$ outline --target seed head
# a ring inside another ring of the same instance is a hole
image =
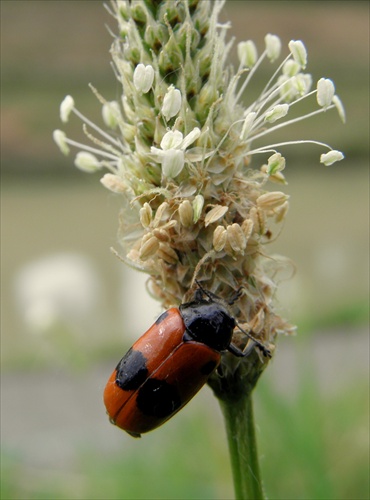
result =
[[[102,106],[104,128],[92,122],[77,109],[71,96],[65,98],[59,111],[62,121],[67,122],[72,112],[82,120],[89,145],[75,143],[59,130],[54,132],[54,140],[65,155],[73,146],[79,149],[75,162],[78,168],[88,172],[107,169],[100,183],[122,198],[119,239],[125,261],[149,275],[149,288],[166,309],[192,298],[198,280],[208,289],[228,301],[239,287],[243,287],[239,299],[232,308],[239,323],[253,331],[260,341],[271,347],[278,333],[291,333],[292,327],[277,314],[273,302],[279,270],[287,263],[286,259],[269,256],[267,243],[279,234],[289,206],[288,195],[281,191],[270,191],[268,180],[285,185],[285,159],[279,151],[280,146],[301,143],[312,143],[328,149],[320,158],[326,166],[343,159],[343,154],[320,142],[303,140],[277,143],[266,141],[267,136],[280,128],[297,123],[304,118],[336,108],[343,122],[346,114],[332,81],[322,77],[314,87],[311,75],[304,72],[307,65],[307,51],[302,41],[289,41],[286,57],[253,101],[245,91],[260,65],[276,63],[283,51],[279,37],[270,33],[265,36],[265,48],[259,57],[254,41],[248,40],[237,44],[239,66],[235,71],[229,64],[232,41],[227,42],[228,26],[217,19],[225,1],[191,0],[140,0],[134,1],[112,0],[110,10],[119,28],[111,49],[114,71],[123,93],[116,101],[108,101],[91,87]],[[288,118],[293,105],[315,94],[319,108],[297,118]],[[258,372],[267,361],[259,358]],[[241,345],[248,340],[241,335]],[[235,360],[230,367],[240,366]]]

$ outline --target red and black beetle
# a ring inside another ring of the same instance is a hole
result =
[[[237,356],[247,356],[256,344],[266,356],[270,356],[270,351],[261,343],[249,335],[253,341],[244,352],[232,343],[233,332],[237,323],[228,310],[226,303],[214,294],[203,289],[197,281],[198,288],[192,301],[166,311],[155,322],[134,344],[118,364],[108,381],[104,393],[104,402],[111,422],[135,437],[152,430],[163,424],[183,407],[201,388],[207,381],[210,375],[220,364],[222,352],[227,350]],[[240,294],[240,289],[228,303],[232,304]]]

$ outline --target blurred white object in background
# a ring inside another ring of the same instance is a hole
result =
[[[57,325],[64,324],[74,328],[86,323],[90,323],[94,320],[102,294],[102,285],[91,261],[83,255],[71,253],[58,253],[40,258],[27,264],[19,270],[15,278],[15,286],[16,300],[22,317],[27,326],[35,333],[45,333]]]

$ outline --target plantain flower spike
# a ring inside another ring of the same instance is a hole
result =
[[[91,87],[102,106],[103,124],[98,126],[80,112],[71,96],[65,98],[59,111],[64,124],[74,115],[82,121],[87,144],[77,143],[58,130],[54,134],[54,140],[64,154],[77,147],[76,167],[87,172],[105,171],[101,181],[102,185],[122,198],[119,239],[122,259],[132,267],[147,273],[149,290],[165,308],[191,300],[198,280],[205,288],[228,301],[241,286],[240,297],[231,307],[241,329],[252,333],[272,351],[278,334],[289,334],[295,329],[276,312],[274,302],[280,271],[288,260],[269,255],[268,243],[279,235],[288,210],[289,196],[280,190],[286,183],[286,161],[278,149],[289,144],[311,143],[325,150],[320,161],[328,166],[344,157],[342,153],[319,141],[287,139],[279,144],[267,139],[276,130],[293,125],[304,118],[336,108],[343,121],[344,109],[331,80],[322,78],[314,89],[311,75],[304,72],[307,65],[307,51],[302,41],[293,39],[284,50],[278,36],[270,33],[265,36],[265,48],[258,54],[254,41],[240,41],[235,50],[240,65],[235,70],[230,64],[232,41],[226,41],[230,25],[218,19],[225,0],[139,0],[135,1],[113,0],[107,8],[117,24],[116,33],[111,49],[114,71],[120,86],[120,97],[114,101],[107,100]],[[225,378],[239,370],[255,381],[269,361],[256,347],[253,355],[238,361],[230,353],[223,356],[222,367]],[[251,101],[245,91],[261,63],[272,66],[271,77]],[[288,114],[292,105],[307,98],[313,108],[306,115]],[[240,330],[234,341],[243,348],[249,340]],[[216,391],[221,388],[214,373],[210,382]],[[273,183],[279,183],[279,190],[273,190]]]

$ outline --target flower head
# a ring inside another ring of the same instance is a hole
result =
[[[193,143],[200,135],[200,129],[196,127],[184,138],[181,132],[177,130],[173,131],[169,131],[164,135],[160,144],[161,149],[151,146],[151,153],[153,158],[162,165],[162,173],[165,177],[174,178],[181,173],[184,166],[186,158],[190,156],[189,151],[187,155],[185,151],[189,145]],[[203,157],[202,154],[198,157],[200,161]],[[194,156],[192,158],[194,162]]]
[[[92,89],[102,104],[104,121],[111,133],[91,122],[76,108],[72,98],[66,97],[61,108],[61,118],[65,123],[72,112],[82,119],[89,146],[76,143],[58,131],[53,134],[55,140],[65,154],[72,145],[80,148],[75,165],[87,171],[108,169],[101,181],[104,186],[123,197],[125,209],[122,213],[120,242],[123,249],[123,259],[132,266],[148,274],[150,290],[166,307],[192,299],[196,278],[208,289],[227,300],[238,287],[243,287],[239,301],[234,306],[234,313],[244,331],[251,331],[265,345],[272,345],[277,334],[291,331],[292,327],[276,314],[273,299],[277,285],[276,275],[283,262],[269,256],[266,244],[278,235],[289,206],[288,196],[281,191],[270,191],[267,181],[286,184],[283,172],[286,161],[279,151],[280,146],[305,142],[319,145],[329,151],[321,156],[321,161],[328,165],[343,158],[343,154],[318,141],[287,141],[276,143],[265,140],[274,131],[297,123],[304,118],[336,108],[344,120],[344,109],[331,80],[321,79],[312,91],[312,76],[304,71],[307,65],[307,51],[302,41],[289,41],[285,58],[255,100],[243,102],[244,92],[261,63],[276,63],[282,51],[281,41],[275,34],[265,36],[265,49],[259,57],[253,41],[240,42],[237,47],[240,65],[235,72],[229,66],[229,53],[233,44],[225,42],[229,25],[219,23],[218,16],[224,2],[182,0],[162,3],[140,0],[133,2],[115,0],[111,3],[120,34],[114,42],[111,50],[116,76],[123,88],[120,101],[109,102]],[[291,107],[313,95],[317,96],[318,108],[306,115],[289,119]],[[262,158],[258,166],[252,167],[251,158]],[[240,335],[240,345],[244,346],[248,339]],[[239,363],[230,363],[229,368],[235,370]],[[260,359],[259,370],[265,360]]]

